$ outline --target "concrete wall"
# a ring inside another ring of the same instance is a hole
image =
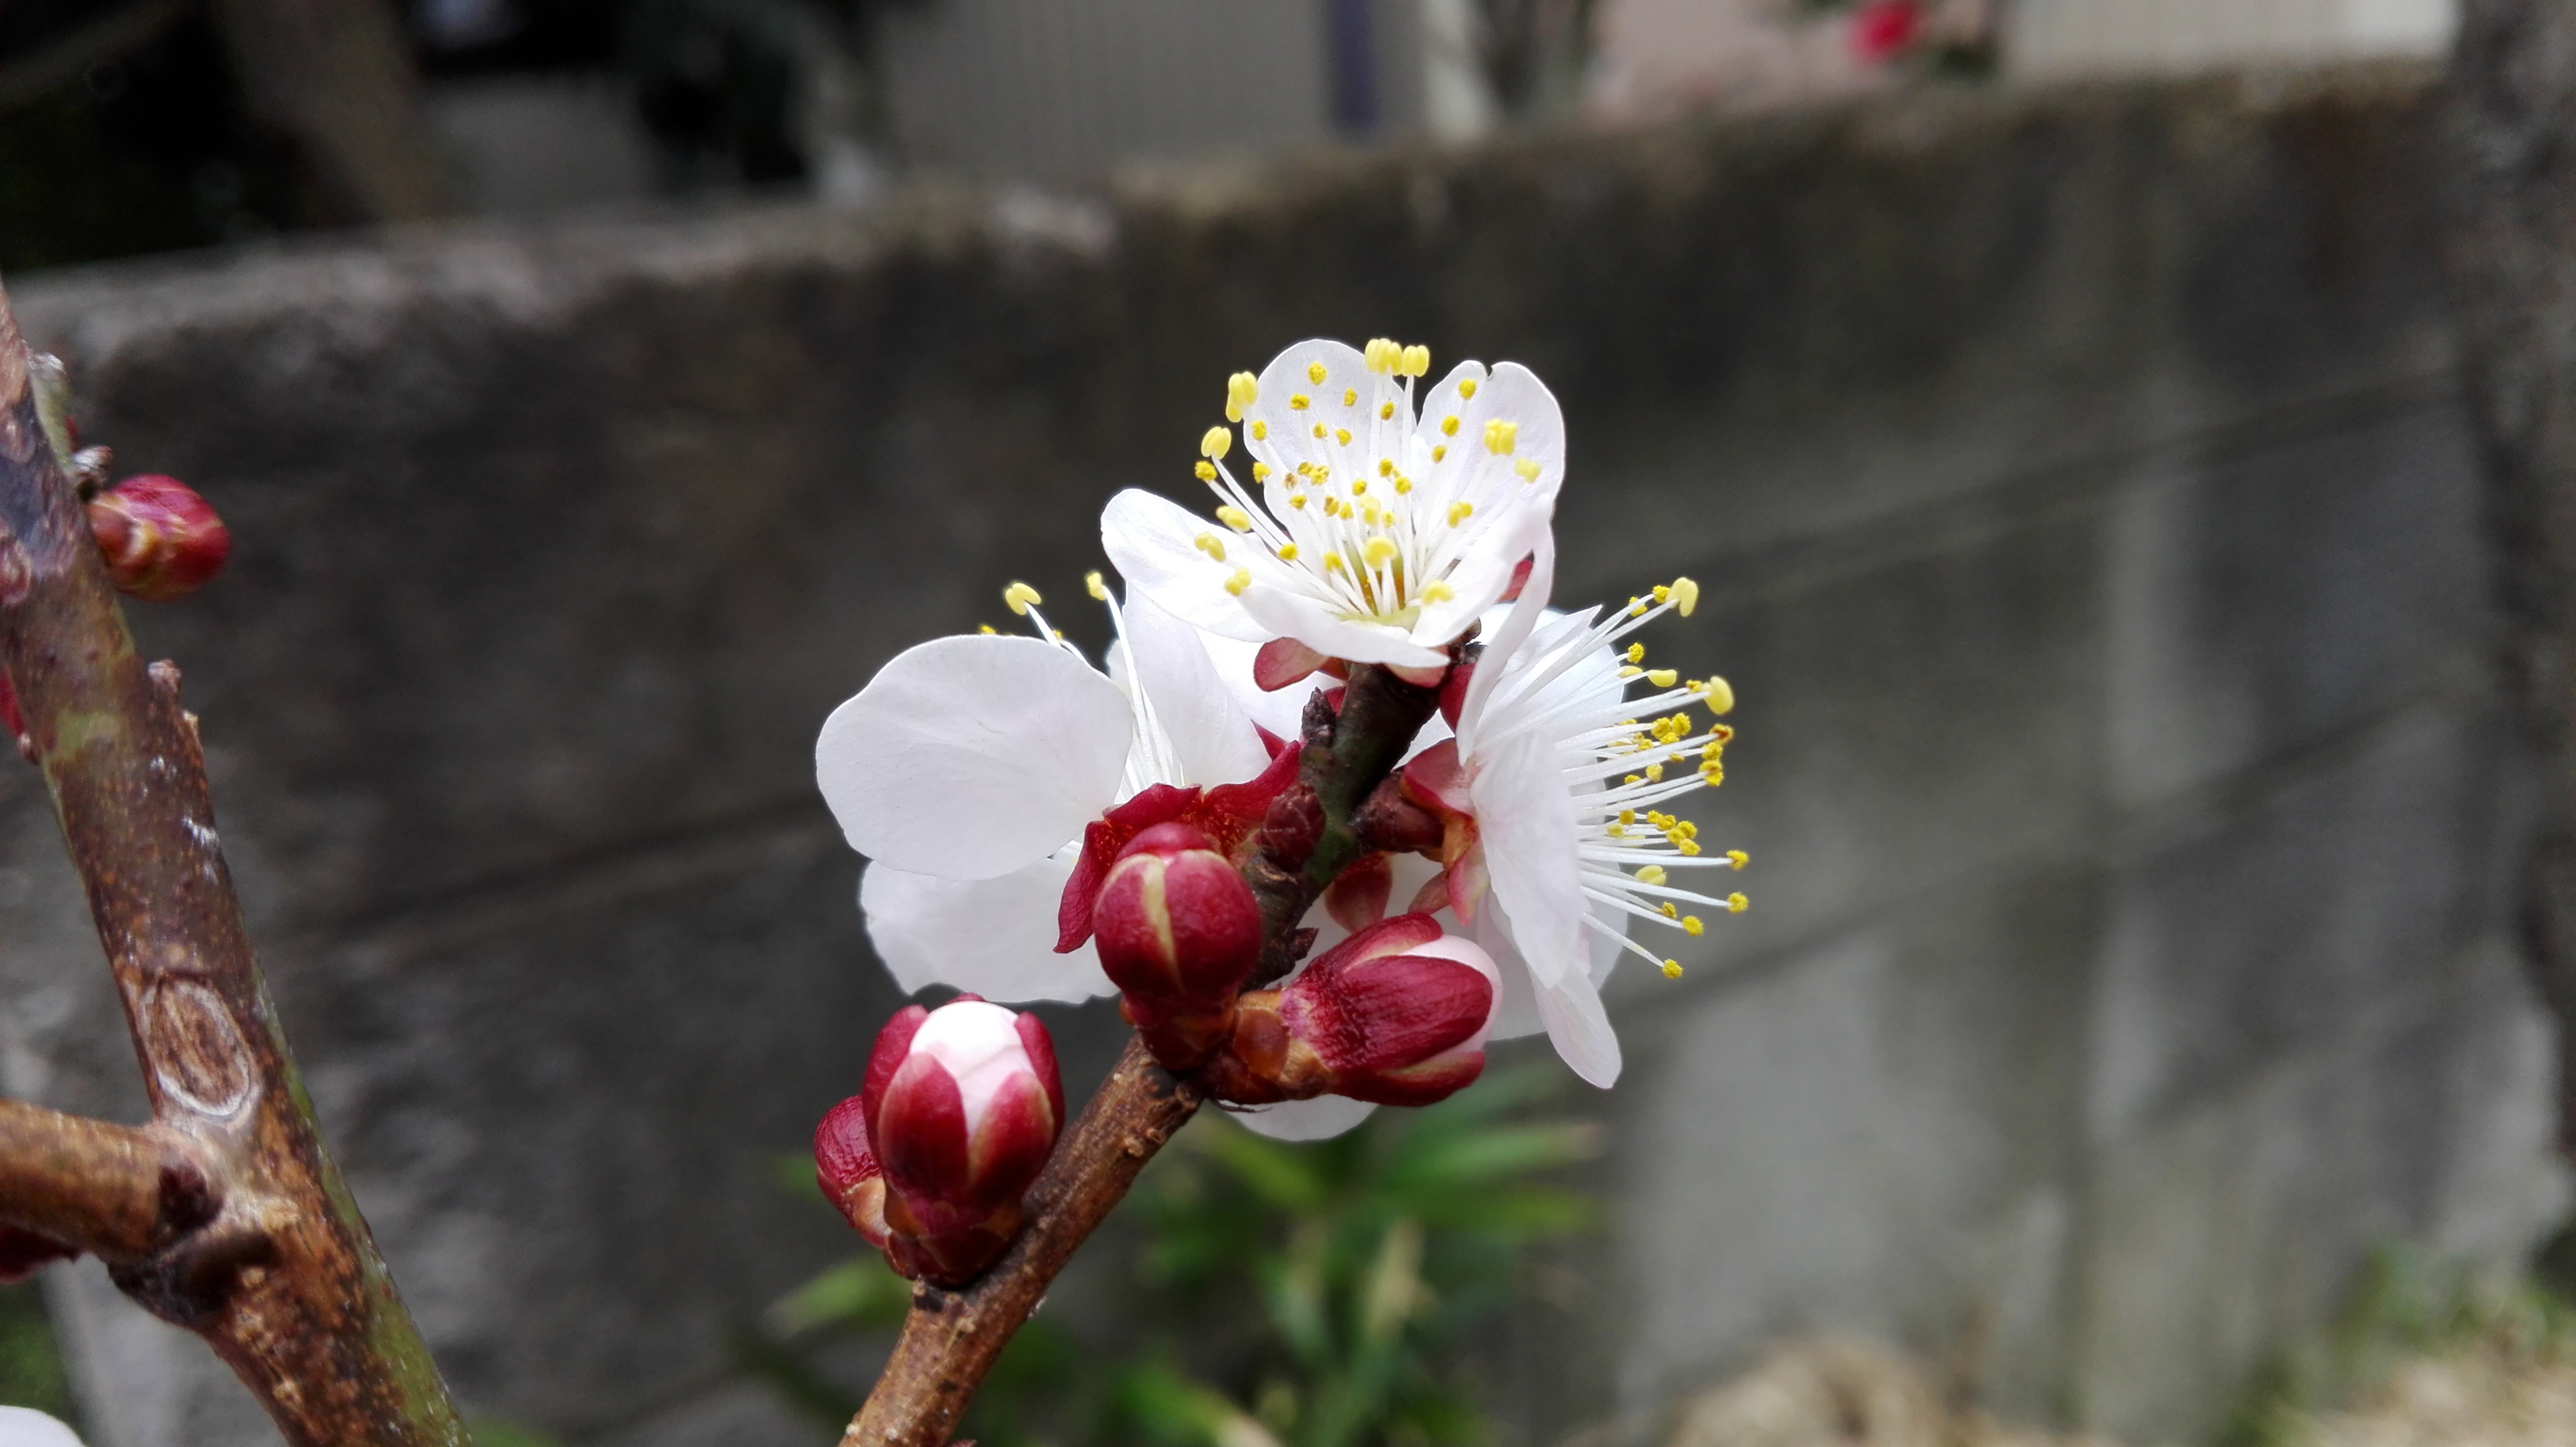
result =
[[[1631,1432],[1783,1330],[1847,1325],[1979,1361],[2002,1410],[2171,1440],[2205,1435],[2264,1346],[2321,1318],[2371,1245],[2403,1237],[2474,1255],[2516,1250],[2561,1204],[2544,1151],[2548,1031],[2525,992],[2508,925],[2521,789],[2490,679],[2486,564],[2436,265],[2434,127],[2418,75],[1900,97],[1847,110],[1198,177],[1097,210],[927,194],[865,216],[790,209],[610,225],[438,232],[25,281],[30,328],[73,360],[87,434],[207,488],[242,540],[233,573],[197,602],[142,611],[146,644],[186,665],[236,868],[329,1132],[449,1373],[475,1405],[601,1444],[810,1441],[725,1376],[725,1332],[846,1241],[772,1186],[770,1166],[847,1087],[892,993],[869,962],[850,898],[856,869],[809,788],[818,720],[901,644],[996,617],[1004,580],[1073,589],[1110,490],[1185,476],[1226,374],[1305,334],[1391,335],[1534,366],[1565,399],[1575,463],[1560,515],[1569,596],[1615,596],[1688,570],[1708,600],[1656,655],[1736,681],[1743,734],[1705,827],[1754,853],[1754,911],[1712,930],[1683,981],[1624,975],[1611,991],[1630,1054],[1601,1179],[1618,1215],[1557,1305],[1531,1304],[1499,1338],[1494,1405],[1532,1442],[1606,1420]],[[132,1109],[131,1065],[34,778],[0,772],[0,929],[9,1089],[87,1109]],[[103,1447],[248,1441],[239,1392],[83,1271],[62,1280]],[[1098,1069],[1109,1032],[1076,1022],[1078,1074]]]

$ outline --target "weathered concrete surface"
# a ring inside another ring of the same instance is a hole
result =
[[[726,1381],[726,1332],[844,1241],[770,1183],[894,999],[865,956],[844,853],[807,779],[815,724],[899,645],[995,617],[1004,580],[1073,589],[1104,498],[1131,482],[1177,489],[1227,374],[1306,334],[1392,335],[1536,367],[1566,401],[1575,461],[1561,516],[1569,596],[1615,596],[1689,570],[1708,602],[1655,651],[1736,680],[1744,735],[1706,828],[1753,851],[1755,911],[1715,928],[1684,981],[1622,977],[1612,992],[1630,1054],[1602,1179],[1620,1214],[1574,1290],[1504,1333],[1493,1401],[1528,1441],[1608,1419],[1632,1431],[1784,1329],[1869,1328],[1978,1369],[1999,1408],[2164,1439],[2204,1435],[2265,1347],[2322,1316],[2368,1247],[2401,1236],[2476,1255],[2516,1250],[2560,1205],[2545,1153],[2548,1035],[2519,978],[2505,888],[2524,792],[2491,689],[2487,566],[2435,263],[2433,125],[2412,71],[1901,100],[1830,112],[1197,177],[1096,210],[966,194],[922,195],[866,217],[793,209],[615,224],[464,231],[47,278],[19,288],[31,329],[73,360],[86,432],[214,494],[242,540],[235,572],[200,601],[147,612],[146,642],[188,667],[234,861],[328,1127],[448,1370],[476,1407],[598,1443],[804,1440]],[[130,1066],[33,778],[0,772],[0,909],[10,1090],[96,1110],[130,1103]],[[106,1447],[245,1441],[238,1394],[89,1279],[65,1284]]]

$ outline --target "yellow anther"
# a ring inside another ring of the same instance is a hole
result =
[[[1228,422],[1241,422],[1245,411],[1258,399],[1258,378],[1250,372],[1238,372],[1228,378],[1226,413]]]
[[[1686,838],[1676,840],[1676,850],[1685,857],[1697,857],[1702,851],[1702,847],[1694,841]]]
[[[1245,568],[1239,568],[1226,580],[1225,587],[1229,594],[1239,597],[1248,587],[1252,580],[1250,571]]]
[[[1356,388],[1346,388],[1343,403],[1345,407],[1353,406],[1356,402]]]
[[[1328,551],[1324,559],[1324,568],[1325,572],[1347,571],[1346,567],[1340,554],[1336,551]]]
[[[1293,562],[1299,554],[1299,548],[1294,542],[1281,544],[1275,555],[1282,561]]]
[[[1536,461],[1531,459],[1522,459],[1515,464],[1513,472],[1525,482],[1534,482],[1540,476],[1542,469]]]
[[[1407,495],[1413,489],[1411,480],[1398,473],[1395,477],[1393,485],[1395,493],[1400,496]]]
[[[1701,764],[1697,771],[1698,775],[1708,787],[1717,787],[1722,784],[1724,777],[1722,765],[1715,762]]]
[[[1322,440],[1327,434],[1326,429],[1322,423],[1315,423],[1312,427],[1312,436],[1318,440]]]
[[[1434,447],[1431,455],[1432,461],[1436,464],[1444,460],[1446,451],[1445,445]]]
[[[1384,568],[1398,556],[1399,550],[1392,540],[1382,536],[1369,538],[1363,547],[1362,555],[1367,565],[1373,568]]]
[[[1745,868],[1749,863],[1749,853],[1740,849],[1728,851],[1725,857],[1730,867],[1739,871]]]
[[[1226,427],[1211,427],[1204,434],[1201,443],[1201,451],[1204,457],[1213,460],[1220,460],[1229,453],[1233,435]]]
[[[1288,499],[1289,505],[1295,509],[1302,509],[1308,504],[1308,494],[1295,494]]]
[[[1712,714],[1722,716],[1730,712],[1735,705],[1735,697],[1729,684],[1723,677],[1711,676],[1700,690],[1706,706]]]
[[[1662,604],[1669,599],[1671,591],[1670,587],[1666,585],[1655,585],[1650,591],[1650,595],[1655,603]]]
[[[1447,520],[1450,527],[1457,527],[1473,514],[1472,504],[1462,501],[1452,503],[1447,512]]]
[[[1225,549],[1222,541],[1212,533],[1200,532],[1194,539],[1194,546],[1206,553],[1214,560],[1221,562],[1225,560]]]
[[[1379,477],[1387,477],[1392,475],[1394,471],[1394,465],[1391,459],[1381,459],[1377,469]]]
[[[1633,642],[1625,651],[1624,655],[1627,662],[1632,664],[1639,663],[1644,659],[1646,650],[1642,642]]]
[[[1644,772],[1647,779],[1651,782],[1659,782],[1663,774],[1663,766],[1659,762],[1645,766]]]
[[[1647,671],[1645,676],[1655,688],[1671,688],[1679,678],[1677,671],[1672,669],[1656,669]]]
[[[1701,749],[1701,757],[1704,761],[1715,762],[1722,758],[1724,741],[1714,737]]]
[[[1426,603],[1433,603],[1451,601],[1456,596],[1453,588],[1444,581],[1435,580],[1420,589],[1418,596]]]
[[[1411,345],[1403,348],[1398,369],[1401,375],[1416,377],[1426,375],[1430,365],[1430,352],[1427,346]]]
[[[1699,586],[1689,577],[1679,577],[1670,585],[1669,593],[1677,611],[1684,617],[1691,617],[1699,597]]]
[[[1351,442],[1352,434],[1346,429],[1335,429],[1335,438],[1339,445],[1347,446]]]
[[[1658,906],[1659,913],[1667,919],[1675,919],[1679,918],[1677,908],[1674,903],[1667,901]]]
[[[1394,403],[1390,400],[1381,404],[1378,413],[1379,420],[1384,421],[1391,420],[1394,414]]]
[[[1705,927],[1703,922],[1698,916],[1688,916],[1681,919],[1682,927],[1687,934],[1696,937],[1702,935]]]
[[[1354,479],[1351,485],[1351,491],[1354,496],[1361,496],[1366,494],[1368,484],[1367,479]]]
[[[1455,436],[1459,427],[1459,418],[1455,415],[1450,415],[1441,421],[1440,430],[1444,436]]]
[[[1304,411],[1311,405],[1311,399],[1304,393],[1294,393],[1290,399],[1290,410]]]
[[[1105,601],[1110,597],[1102,574],[1097,570],[1086,573],[1084,580],[1087,592],[1095,601]]]
[[[1041,604],[1043,600],[1036,590],[1024,582],[1013,582],[1004,591],[1003,598],[1015,615],[1026,616],[1031,606]]]
[[[1642,616],[1647,610],[1647,602],[1641,598],[1632,598],[1626,611],[1628,616],[1635,617]]]
[[[986,635],[996,635],[998,631],[993,625],[987,624],[981,624],[979,627],[979,633]]]
[[[1256,460],[1251,468],[1253,479],[1257,482],[1266,481],[1271,474],[1271,470],[1267,464]]]
[[[1193,472],[1198,479],[1204,482],[1213,483],[1217,477],[1217,471],[1213,463],[1203,458],[1194,464]]]
[[[1632,786],[1642,784],[1644,781],[1641,776],[1632,774],[1625,777],[1623,780],[1624,785]]]
[[[1478,382],[1474,377],[1461,379],[1457,389],[1462,399],[1473,399],[1478,389]]]
[[[1677,960],[1667,958],[1662,965],[1662,973],[1669,979],[1678,979],[1683,977],[1684,970]]]
[[[1662,866],[1650,863],[1642,866],[1637,870],[1634,877],[1638,882],[1651,886],[1662,886],[1666,881],[1667,875]]]
[[[1489,451],[1496,455],[1510,455],[1516,448],[1517,423],[1502,419],[1492,419],[1485,424],[1484,441]]]
[[[1364,364],[1371,373],[1385,374],[1393,370],[1398,356],[1397,344],[1386,338],[1375,338],[1368,341],[1364,348]]]
[[[1636,812],[1632,809],[1623,809],[1618,816],[1619,822],[1623,825],[1632,825],[1636,819]]]
[[[1216,509],[1215,514],[1219,521],[1238,533],[1249,533],[1253,526],[1251,517],[1242,510],[1231,505],[1223,505]]]
[[[1606,832],[1609,837],[1620,838],[1625,837],[1626,831],[1625,826],[1614,824],[1607,828]]]
[[[1327,495],[1322,498],[1321,507],[1326,516],[1330,517],[1338,514],[1340,506],[1338,499]]]
[[[1319,386],[1325,381],[1327,374],[1327,369],[1324,364],[1319,361],[1310,364],[1307,373],[1311,383]]]
[[[1267,428],[1266,421],[1256,418],[1251,425],[1251,436],[1253,440],[1267,440]]]
[[[1749,908],[1749,900],[1745,895],[1739,892],[1730,894],[1727,898],[1726,905],[1730,912],[1741,913]]]

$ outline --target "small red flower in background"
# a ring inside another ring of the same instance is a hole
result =
[[[1916,0],[1870,0],[1854,12],[1851,20],[1850,43],[1856,56],[1867,64],[1884,64],[1906,49],[1917,38],[1922,26],[1923,8]]]

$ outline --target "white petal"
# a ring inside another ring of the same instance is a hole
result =
[[[1470,793],[1487,862],[1493,895],[1506,908],[1514,940],[1541,988],[1568,977],[1583,978],[1588,958],[1582,938],[1586,903],[1581,890],[1573,801],[1559,773],[1557,748],[1542,736],[1521,732],[1486,747],[1471,766]]]
[[[1405,631],[1391,626],[1347,620],[1322,603],[1298,593],[1256,584],[1246,590],[1241,601],[1243,610],[1265,630],[1261,636],[1289,636],[1328,655],[1357,662],[1430,666],[1445,662],[1447,653],[1412,642]]]
[[[1427,646],[1445,646],[1501,599],[1522,559],[1530,557],[1540,540],[1551,533],[1548,513],[1531,511],[1498,521],[1475,537],[1446,579],[1454,594],[1450,600],[1425,606],[1410,633],[1414,640]]]
[[[1204,532],[1231,539],[1236,536],[1166,498],[1137,489],[1126,489],[1112,498],[1102,514],[1101,531],[1103,549],[1131,590],[1195,626],[1229,637],[1258,642],[1276,636],[1253,621],[1225,585],[1236,569],[1199,549],[1194,540]],[[1256,547],[1246,539],[1243,548]]]
[[[1071,954],[1055,954],[1058,903],[1071,872],[1070,859],[1048,858],[990,881],[955,881],[908,873],[880,863],[868,865],[861,882],[860,901],[875,951],[906,994],[941,984],[1004,1002],[1047,1000],[1073,1002],[1116,993],[1089,945]]]
[[[1532,572],[1501,626],[1488,638],[1478,666],[1470,679],[1466,697],[1461,706],[1459,731],[1462,753],[1473,749],[1488,699],[1545,612],[1552,589],[1555,558],[1552,531],[1538,538],[1532,557]]]
[[[1518,1038],[1542,1032],[1546,1027],[1537,1010],[1535,990],[1528,968],[1512,941],[1504,909],[1490,896],[1479,909],[1472,935],[1496,963],[1501,977],[1501,991],[1488,1039],[1498,1040]]]
[[[1315,691],[1334,682],[1320,673],[1302,682],[1275,691],[1261,689],[1255,680],[1254,662],[1262,645],[1202,631],[1197,636],[1214,663],[1219,676],[1239,706],[1253,722],[1286,740],[1299,738],[1305,704]]]
[[[1328,1094],[1308,1100],[1283,1102],[1234,1114],[1233,1118],[1254,1132],[1275,1139],[1292,1142],[1317,1140],[1338,1136],[1357,1126],[1377,1108],[1374,1104]]]
[[[1219,674],[1199,631],[1143,597],[1132,597],[1124,607],[1125,631],[1146,697],[1181,762],[1185,784],[1207,786],[1243,782],[1256,776],[1269,764],[1269,755],[1246,713]]]
[[[67,1425],[47,1414],[28,1408],[0,1405],[0,1447],[82,1447],[80,1440]]]
[[[827,719],[816,746],[817,783],[854,849],[898,868],[953,879],[991,879],[1020,868],[1061,846],[1113,802],[1133,734],[1128,702],[1119,688],[1077,656],[1033,637],[965,635],[932,640],[901,653]]]
[[[1536,1003],[1553,1045],[1569,1066],[1588,1083],[1606,1089],[1613,1085],[1621,1072],[1622,1058],[1618,1041],[1592,983],[1578,972],[1554,984],[1540,984]]]

